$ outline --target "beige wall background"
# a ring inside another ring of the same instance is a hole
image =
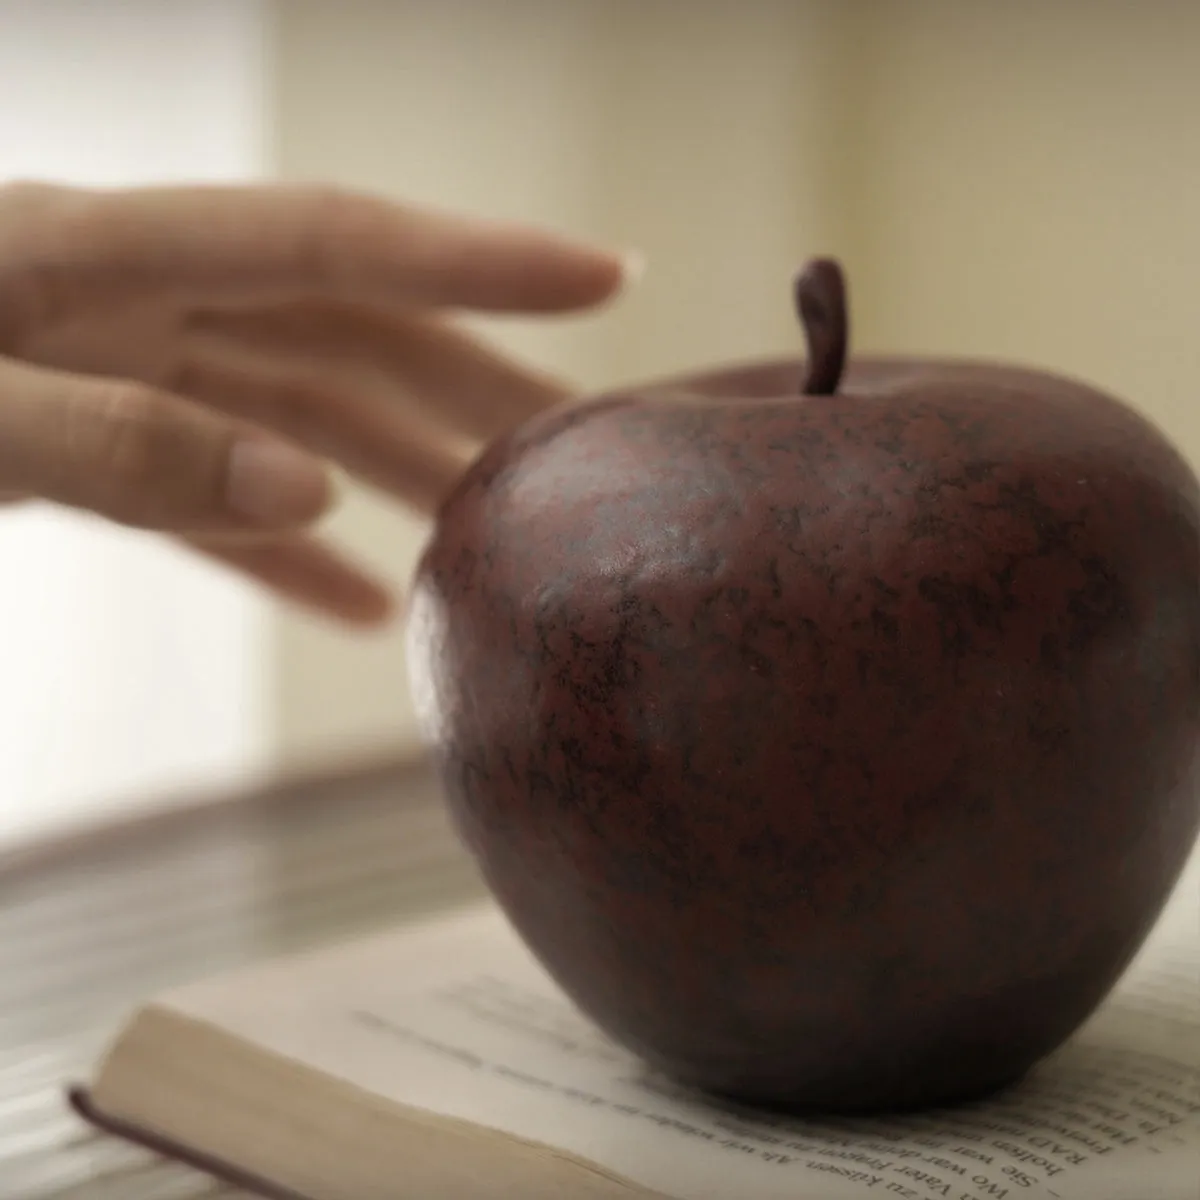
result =
[[[638,288],[603,315],[557,323],[479,322],[506,346],[571,375],[584,390],[715,360],[794,350],[800,343],[790,308],[790,278],[801,259],[814,252],[840,254],[850,274],[856,347],[1015,357],[1084,376],[1127,395],[1200,461],[1200,6],[1186,0],[1015,2],[967,5],[937,0],[354,0],[290,0],[277,6],[273,93],[276,170],[285,177],[331,179],[415,199],[546,223],[643,250],[650,268]],[[282,612],[272,626],[275,735],[280,758],[301,760],[409,744],[414,737],[399,629],[360,640]],[[427,531],[384,499],[354,488],[330,532],[403,581]]]

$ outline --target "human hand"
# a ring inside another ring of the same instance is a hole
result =
[[[483,442],[570,393],[560,380],[519,367],[451,323],[450,309],[544,313],[586,309],[612,296],[625,277],[622,258],[521,227],[469,219],[325,188],[201,186],[96,191],[36,184],[0,187],[0,493],[9,499],[41,498],[99,514],[124,525],[165,532],[302,604],[350,622],[375,624],[392,609],[387,587],[314,536],[310,528],[332,505],[331,463],[425,513],[432,512]]]

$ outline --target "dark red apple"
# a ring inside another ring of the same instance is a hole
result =
[[[849,1112],[924,1105],[978,1096],[1015,1079],[1070,1035],[1106,995],[1150,930],[1196,838],[1200,713],[1200,493],[1193,473],[1164,437],[1130,407],[1080,382],[1012,366],[962,361],[862,360],[845,367],[845,297],[837,264],[816,260],[796,283],[810,359],[733,367],[562,406],[489,447],[445,504],[419,568],[409,630],[414,691],[457,825],[514,926],[581,1010],[652,1065],[701,1088],[758,1102]]]

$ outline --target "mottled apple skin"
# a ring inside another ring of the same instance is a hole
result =
[[[839,395],[801,396],[802,361],[753,365],[553,410],[488,449],[446,503],[418,571],[409,638],[413,687],[455,822],[514,926],[581,1010],[652,1065],[691,1085],[751,1101],[841,1112],[906,1108],[976,1097],[1014,1080],[1071,1034],[1108,992],[1152,927],[1196,837],[1200,707],[1200,498],[1192,470],[1133,409],[1074,381],[1000,366],[875,360],[851,364]]]

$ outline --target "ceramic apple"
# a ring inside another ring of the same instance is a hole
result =
[[[1079,381],[996,362],[847,358],[845,289],[837,263],[816,259],[798,278],[795,301],[810,344],[808,358],[732,366],[619,391],[548,412],[487,448],[443,506],[418,571],[408,639],[414,694],[456,824],[513,925],[580,1009],[651,1065],[702,1089],[754,1101],[845,1113],[943,1103],[987,1093],[1017,1078],[1076,1030],[1114,984],[1152,926],[1196,839],[1200,690],[1200,488],[1182,455],[1133,407]]]

